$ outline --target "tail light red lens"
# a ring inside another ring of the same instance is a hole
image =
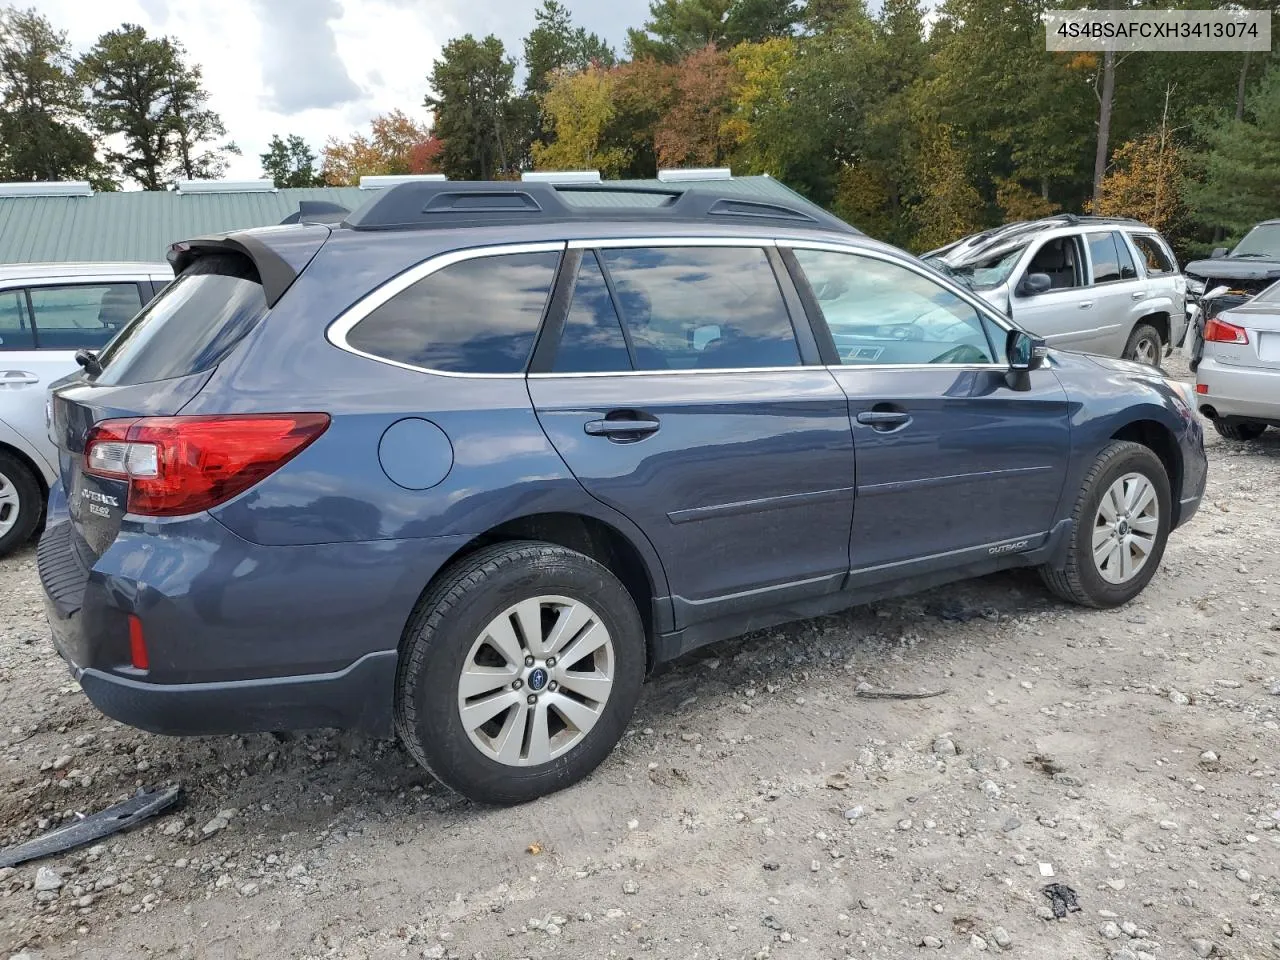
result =
[[[1249,343],[1247,331],[1242,327],[1214,318],[1207,322],[1204,332],[1204,340],[1208,342],[1228,343],[1245,345]]]
[[[149,658],[146,646],[142,625],[138,616],[134,614],[129,614],[128,619],[131,661],[132,665],[135,669],[144,671],[149,670]]]
[[[146,516],[176,516],[195,513],[223,503],[267,477],[305,449],[327,429],[331,418],[323,413],[257,415],[165,417],[105,421],[95,426],[86,438],[84,471],[90,475],[128,480],[128,512]]]

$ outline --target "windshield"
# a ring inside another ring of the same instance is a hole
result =
[[[945,263],[938,261],[930,261],[944,267],[949,274],[975,288],[991,287],[1001,284],[1007,280],[1028,246],[1024,243],[1013,247],[995,250],[959,263]]]
[[[1280,259],[1280,223],[1270,223],[1256,226],[1245,236],[1231,253],[1230,257],[1272,257]]]

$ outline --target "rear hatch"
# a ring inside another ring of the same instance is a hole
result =
[[[1248,302],[1218,313],[1215,319],[1210,320],[1205,332],[1205,353],[1211,355],[1218,363],[1242,367],[1280,369],[1280,284],[1276,284]],[[1219,328],[1214,325],[1226,325]]]
[[[128,507],[129,481],[86,472],[85,445],[93,431],[124,427],[137,418],[176,415],[203,387],[217,365],[268,313],[267,297],[255,264],[243,253],[208,253],[193,261],[105,347],[94,365],[54,386],[50,404],[51,437],[58,447],[60,477],[71,519],[71,547],[88,566],[115,540]]]

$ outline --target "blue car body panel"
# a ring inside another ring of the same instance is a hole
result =
[[[325,336],[334,319],[378,286],[442,252],[479,246],[656,235],[651,224],[618,221],[371,233],[309,225],[249,232],[236,242],[269,249],[297,274],[260,322],[210,371],[137,386],[101,386],[80,375],[57,386],[53,429],[60,439],[62,479],[53,485],[39,565],[55,640],[94,702],[111,715],[162,733],[207,733],[332,724],[390,734],[398,645],[427,585],[458,556],[506,531],[566,517],[634,556],[646,595],[651,663],[739,632],[979,573],[1059,559],[1082,478],[1107,442],[1137,430],[1164,431],[1181,524],[1194,513],[1206,481],[1200,424],[1157,373],[1126,363],[1058,353],[1020,390],[997,368],[882,369],[826,366],[811,357],[814,342],[794,288],[783,289],[807,365],[780,370],[647,375],[444,375],[378,362],[338,347]],[[330,428],[296,458],[234,498],[197,515],[158,520],[125,513],[126,484],[79,470],[87,430],[105,418],[301,412],[327,412]],[[630,443],[588,433],[584,425],[620,409],[641,409],[662,421],[657,432]],[[130,665],[128,615],[145,623],[152,662],[144,672]],[[759,228],[669,224],[661,236],[759,236]],[[909,421],[886,430],[859,421],[859,415],[887,408],[907,410]],[[781,227],[768,236],[831,240],[831,235]]]

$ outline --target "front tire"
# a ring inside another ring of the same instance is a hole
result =
[[[40,521],[43,507],[43,498],[39,482],[26,465],[11,454],[0,450],[0,558],[26,543],[31,537]]]
[[[1133,330],[1121,358],[1153,366],[1159,366],[1163,355],[1163,342],[1159,331],[1149,324],[1139,323]]]
[[[1223,437],[1230,440],[1244,442],[1256,440],[1267,430],[1267,424],[1254,421],[1228,420],[1219,417],[1211,421],[1216,431]]]
[[[1074,603],[1098,609],[1122,606],[1140,593],[1154,576],[1164,552],[1172,518],[1172,500],[1169,479],[1162,462],[1149,448],[1129,441],[1114,441],[1104,448],[1086,476],[1073,511],[1073,525],[1064,567],[1041,567],[1042,580],[1057,596]]]
[[[611,751],[625,731],[639,697],[646,661],[644,628],[631,595],[609,570],[583,554],[552,544],[528,541],[498,544],[478,551],[449,568],[423,597],[408,624],[400,654],[396,691],[396,730],[411,755],[443,784],[474,801],[499,804],[522,803],[570,786],[591,773]]]

